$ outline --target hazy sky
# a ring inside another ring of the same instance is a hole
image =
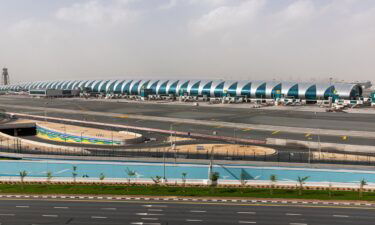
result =
[[[92,78],[171,78],[175,77],[184,78],[266,79],[299,80],[327,80],[330,76],[340,80],[373,80],[375,69],[375,0],[369,0],[0,0],[0,65],[9,67],[11,82],[17,81]]]

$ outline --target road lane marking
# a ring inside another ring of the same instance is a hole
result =
[[[103,210],[117,210],[117,208],[100,208]]]
[[[196,210],[192,210],[189,212],[196,213],[204,213],[208,211]]]
[[[149,213],[136,213],[136,215],[151,216],[161,216],[165,214],[161,214]]]
[[[31,206],[16,206],[16,208],[29,208]]]
[[[151,207],[164,208],[168,206],[164,205],[143,205],[143,207]]]
[[[307,225],[309,224],[303,223],[290,223],[290,225]]]
[[[273,132],[272,131],[272,135],[278,134],[280,131],[278,130]]]
[[[0,214],[0,216],[15,216],[15,214]]]
[[[91,216],[92,219],[105,219],[108,217],[100,216]]]
[[[256,212],[236,212],[239,214],[256,214]]]
[[[158,220],[158,218],[140,218],[143,220]]]
[[[186,219],[187,222],[201,222],[204,220],[194,219]]]
[[[239,221],[240,224],[256,224],[256,222],[254,221]]]
[[[162,209],[148,209],[148,211],[160,212],[164,210]]]
[[[68,209],[70,207],[64,207],[60,206],[62,207],[57,206],[52,208],[59,209]]]
[[[161,225],[161,223],[151,223],[137,222],[133,222],[130,224],[137,225]]]
[[[286,213],[287,216],[301,216],[301,214],[291,213]]]
[[[346,215],[333,215],[333,217],[337,217],[346,218],[350,216]]]
[[[45,217],[58,217],[58,215],[54,215],[46,214],[41,216]]]

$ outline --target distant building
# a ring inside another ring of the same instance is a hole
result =
[[[7,68],[3,68],[2,77],[1,84],[4,85],[8,85],[10,84],[9,79],[8,69]]]
[[[141,96],[146,90],[148,95],[155,95],[164,96],[168,95],[181,96],[205,96],[209,98],[238,97],[253,99],[269,99],[284,98],[303,99],[307,101],[312,101],[328,99],[330,97],[355,100],[362,96],[363,89],[361,85],[345,83],[323,83],[301,82],[292,82],[240,80],[149,80],[139,80],[141,79],[127,80],[120,79],[112,80],[108,79],[106,80],[74,80],[29,82],[21,84],[0,86],[0,90],[9,91],[18,91],[23,90],[28,91],[42,89],[73,90],[88,91],[92,93],[109,94],[130,95]]]

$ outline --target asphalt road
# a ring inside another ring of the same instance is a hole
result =
[[[13,97],[0,97],[0,104],[8,104],[52,108],[70,109],[79,110],[82,114],[85,111],[108,112],[166,117],[194,119],[246,123],[275,125],[318,128],[323,129],[336,129],[370,131],[375,131],[375,116],[367,114],[325,113],[318,113],[317,117],[311,112],[252,109],[245,109],[224,107],[220,108],[200,107],[177,105],[122,103],[99,101],[88,101],[72,99],[52,99],[54,100]],[[218,126],[199,125],[148,120],[142,120],[126,118],[120,118],[98,115],[87,115],[58,112],[48,112],[32,110],[23,110],[4,107],[9,111],[15,111],[21,113],[26,113],[73,119],[104,122],[170,130],[171,127],[173,130],[206,134],[211,134],[215,131],[222,136],[245,138],[260,140],[267,138],[273,138],[288,139],[310,141],[317,141],[333,143],[361,145],[375,145],[375,139],[370,138],[326,135],[306,133],[282,132],[276,130],[272,131],[239,129],[234,129]]]
[[[265,204],[249,204],[181,202],[158,202],[136,201],[131,202],[121,201],[86,201],[73,200],[69,201],[65,200],[6,200],[4,199],[0,201],[0,223],[3,225],[17,225],[46,224],[56,225],[63,224],[98,224],[103,225],[108,224],[115,225],[119,224],[158,225],[211,224],[211,225],[224,224],[253,224],[276,225],[340,225],[344,224],[361,225],[373,225],[375,220],[374,208],[355,208],[335,206],[322,206],[304,205],[296,206]]]

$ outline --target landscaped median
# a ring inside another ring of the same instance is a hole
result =
[[[301,189],[297,186],[293,188],[285,189],[281,189],[277,186],[261,187],[248,187],[198,186],[179,186],[158,184],[148,185],[137,185],[132,183],[125,185],[110,185],[103,183],[88,184],[72,183],[62,183],[58,184],[54,183],[19,183],[4,183],[0,184],[0,194],[41,194],[46,195],[50,194],[67,195],[99,195],[122,196],[155,196],[208,197],[246,198],[267,198],[290,199],[330,200],[348,200],[375,201],[375,192],[364,192],[362,193],[360,189],[356,190],[346,191],[332,189],[316,190],[309,190],[304,187]]]

